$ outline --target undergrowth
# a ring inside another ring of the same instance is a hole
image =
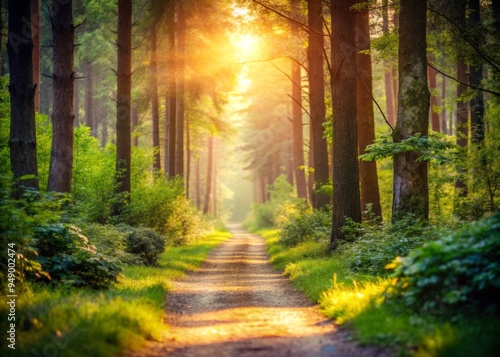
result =
[[[113,355],[127,349],[138,349],[148,340],[158,340],[162,336],[164,311],[164,296],[172,279],[182,276],[185,272],[197,269],[204,260],[209,251],[226,239],[230,237],[230,233],[217,232],[189,246],[169,247],[160,255],[157,266],[148,266],[126,265],[120,282],[110,289],[100,292],[90,289],[67,288],[29,283],[27,287],[28,292],[19,297],[17,301],[16,340],[16,350],[8,350],[8,356],[63,356],[73,357],[88,356],[101,357]],[[7,332],[7,319],[1,319],[0,328]],[[0,307],[0,315],[7,316],[7,305]],[[7,350],[2,350],[0,354],[7,355]]]

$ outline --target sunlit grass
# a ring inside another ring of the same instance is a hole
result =
[[[119,284],[107,291],[99,292],[82,289],[65,289],[61,287],[51,287],[36,285],[30,286],[30,292],[20,297],[18,301],[16,326],[17,334],[16,350],[8,350],[8,356],[38,356],[53,355],[74,357],[85,356],[105,357],[110,356],[126,349],[138,349],[148,340],[159,340],[166,327],[163,323],[164,313],[164,295],[168,290],[172,279],[179,278],[188,271],[196,270],[206,258],[210,250],[232,235],[219,232],[189,246],[181,247],[170,247],[162,254],[157,267],[125,266],[123,277]],[[1,315],[6,317],[6,310],[3,305],[0,310]],[[2,319],[1,328],[5,328],[6,319]]]
[[[312,302],[318,302],[323,313],[338,323],[353,329],[354,336],[358,343],[389,347],[396,356],[441,357],[469,357],[492,356],[500,349],[500,340],[495,336],[500,336],[500,320],[494,317],[473,319],[469,318],[460,318],[452,322],[442,317],[414,313],[395,302],[384,304],[384,291],[389,282],[387,277],[376,277],[352,272],[346,264],[346,258],[336,253],[330,256],[326,251],[326,243],[306,242],[290,248],[285,247],[279,243],[279,230],[262,230],[255,232],[265,238],[271,261],[276,269],[282,270],[296,288],[302,291]]]

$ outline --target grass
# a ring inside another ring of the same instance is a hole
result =
[[[387,277],[365,275],[350,271],[342,256],[338,254],[328,255],[326,242],[306,242],[290,248],[279,244],[279,230],[261,230],[255,232],[265,238],[272,263],[276,269],[283,271],[295,287],[302,291],[312,302],[319,303],[323,313],[338,323],[352,328],[356,340],[361,344],[368,344],[391,348],[397,356],[438,357],[473,357],[494,356],[500,348],[500,323],[499,318],[457,318],[452,321],[448,318],[427,315],[422,316],[412,312],[395,303],[384,302],[384,291],[389,281]]]
[[[189,246],[177,247],[168,247],[161,257],[157,267],[125,266],[122,282],[107,291],[99,292],[82,289],[64,289],[60,287],[50,287],[39,285],[31,285],[28,292],[19,297],[17,302],[16,331],[16,350],[7,349],[4,342],[2,346],[1,355],[18,356],[63,356],[68,357],[91,356],[99,357],[110,356],[126,349],[138,349],[148,340],[159,340],[165,327],[163,323],[164,313],[164,295],[168,290],[172,279],[178,278],[187,272],[196,270],[206,258],[210,250],[231,236],[230,233],[218,232]],[[3,331],[7,331],[6,318],[2,318],[0,324]],[[2,317],[7,316],[6,306],[1,306],[0,313]]]

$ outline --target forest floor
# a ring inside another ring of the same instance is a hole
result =
[[[304,296],[292,287],[290,283],[283,275],[272,268],[267,255],[265,241],[260,237],[249,233],[236,226],[230,227],[234,237],[213,250],[199,270],[174,283],[173,288],[167,295],[165,336],[161,342],[150,342],[143,350],[126,353],[131,357],[160,356],[208,356],[212,357],[235,356],[286,356],[387,357],[390,353],[379,348],[357,346],[350,338],[350,332],[345,329],[340,329],[318,311],[317,306],[312,305]]]

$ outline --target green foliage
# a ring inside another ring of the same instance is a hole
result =
[[[294,246],[300,243],[309,241],[322,242],[326,242],[330,240],[331,232],[331,218],[332,214],[331,209],[319,210],[314,210],[308,206],[305,202],[301,201],[299,205],[291,205],[290,209],[285,209],[282,214],[286,217],[286,220],[281,224],[280,237],[280,243],[286,246]]]
[[[270,199],[264,203],[260,204],[254,204],[252,207],[252,211],[245,222],[245,226],[253,230],[261,228],[270,228],[279,225],[279,220],[282,213],[291,204],[293,205],[298,204],[299,201],[294,193],[293,188],[287,180],[286,175],[280,175],[268,189]]]
[[[158,257],[164,252],[166,244],[165,238],[153,230],[146,228],[137,228],[121,225],[117,228],[125,233],[126,251],[139,257],[142,264],[150,266],[157,264]]]
[[[9,177],[0,174],[0,245],[6,249],[10,243],[16,254],[16,285],[18,289],[23,290],[26,277],[36,279],[48,276],[41,264],[36,260],[38,253],[35,245],[33,239],[35,232],[35,228],[41,225],[50,224],[54,223],[60,220],[63,208],[66,204],[66,197],[54,194],[45,194],[30,190],[27,190],[19,200],[15,200],[11,199],[11,192],[12,182]],[[4,292],[6,285],[7,259],[0,259],[0,290]]]
[[[459,311],[465,313],[473,313],[482,312],[499,314],[497,297],[500,292],[500,263],[498,259],[500,255],[500,212],[489,218],[475,222],[451,235],[447,235],[436,241],[428,243],[412,252],[406,258],[397,258],[388,268],[395,269],[392,275],[394,281],[388,296],[393,299],[400,299],[405,305],[414,310],[435,313],[450,313],[455,314]]]
[[[359,156],[362,160],[369,161],[392,157],[398,154],[408,152],[419,152],[422,154],[416,161],[427,161],[434,160],[439,163],[449,163],[457,153],[458,148],[444,134],[440,133],[431,132],[428,137],[422,136],[418,133],[413,136],[398,143],[393,143],[391,135],[384,135],[366,148],[367,153]]]
[[[120,276],[121,270],[121,266],[113,259],[97,252],[95,247],[91,245],[78,227],[66,224],[55,223],[39,226],[34,229],[34,245],[40,255],[36,258],[50,275],[52,281],[61,283],[71,286],[83,286],[95,289],[102,289],[107,288],[117,281]]]
[[[10,127],[10,102],[8,88],[8,76],[3,76],[5,77],[0,76],[0,172],[5,173],[10,171],[10,151],[9,147]]]
[[[134,226],[144,226],[153,228],[158,232],[167,237],[168,244],[178,245],[191,243],[207,232],[210,228],[208,223],[184,195],[184,189],[182,180],[178,179],[169,179],[161,176],[148,180],[144,180],[136,185],[131,194],[131,201],[124,213],[123,217],[124,221]]]
[[[436,240],[439,236],[446,228],[442,227],[431,226],[424,222],[416,220],[411,217],[406,217],[401,220],[393,224],[379,224],[376,220],[365,222],[361,224],[350,221],[351,222],[342,228],[349,242],[342,242],[339,248],[342,254],[342,259],[345,259],[350,269],[356,272],[377,276],[385,276],[385,266],[397,256],[405,256],[409,254],[411,250],[422,245],[425,242]]]
[[[73,210],[74,215],[83,220],[89,222],[98,222],[103,224],[109,222],[114,204],[120,198],[115,196],[115,146],[110,144],[104,148],[101,148],[99,141],[90,135],[90,128],[81,126],[75,129],[74,168],[73,167],[72,193],[75,200],[75,206]]]

